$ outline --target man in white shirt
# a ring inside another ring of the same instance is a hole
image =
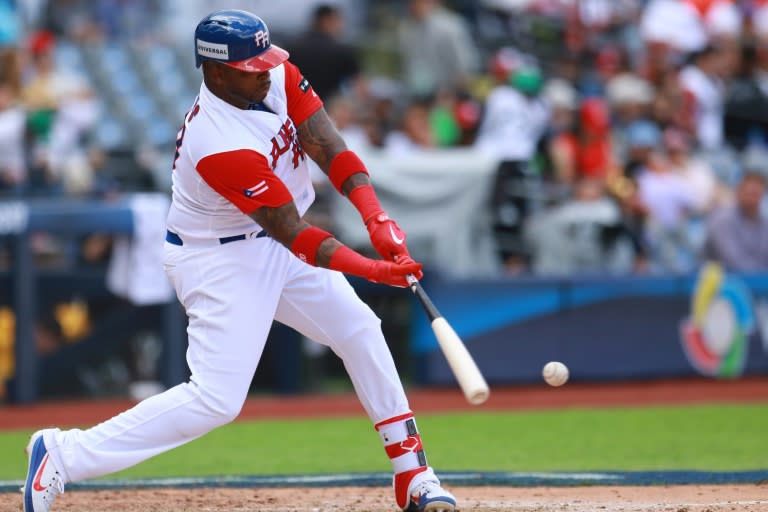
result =
[[[29,465],[24,490],[24,512],[47,512],[65,484],[116,472],[197,438],[236,418],[244,402],[274,319],[310,338],[333,349],[342,359],[362,404],[372,421],[394,469],[393,485],[397,505],[406,512],[454,512],[457,500],[442,486],[427,462],[420,434],[376,315],[357,296],[342,272],[392,286],[405,287],[422,276],[421,265],[411,259],[402,230],[382,209],[362,160],[346,147],[315,92],[282,48],[272,44],[265,22],[247,11],[223,10],[202,19],[195,32],[197,66],[203,68],[203,85],[179,132],[173,166],[173,191],[165,241],[165,271],[189,317],[187,358],[192,378],[97,426],[84,430],[44,429],[33,434],[28,445]],[[368,229],[372,245],[383,259],[368,259],[340,243],[332,234],[308,223],[303,217],[315,197],[307,158],[313,158],[339,192],[345,195],[357,208]]]

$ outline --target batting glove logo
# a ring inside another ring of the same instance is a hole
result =
[[[393,226],[393,224],[389,224],[389,228],[391,236],[394,242],[398,245],[402,245],[404,242],[404,236],[403,238],[399,238],[395,232]]]

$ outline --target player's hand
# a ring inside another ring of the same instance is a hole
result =
[[[372,264],[366,277],[373,282],[385,284],[392,286],[403,287],[409,286],[406,276],[412,273],[418,280],[423,276],[421,264],[416,262],[408,256],[398,258],[398,262],[394,262],[382,260],[372,260]]]
[[[394,220],[390,219],[386,213],[382,212],[376,215],[368,221],[367,226],[371,242],[374,247],[381,257],[389,261],[397,261],[401,257],[410,257],[405,241],[406,239],[406,234],[397,224]]]

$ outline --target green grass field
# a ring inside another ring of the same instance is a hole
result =
[[[511,471],[656,470],[690,469],[714,471],[768,469],[768,407],[757,404],[618,409],[575,409],[552,411],[426,415],[417,417],[430,463],[439,470]],[[220,428],[193,442],[108,478],[233,475],[257,475],[386,471],[391,467],[367,418],[357,418],[240,422]],[[22,451],[30,432],[0,432],[0,480],[22,479],[25,471],[25,458]]]

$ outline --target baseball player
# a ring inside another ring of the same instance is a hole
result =
[[[190,441],[238,417],[274,319],[333,349],[344,363],[359,398],[380,437],[394,468],[393,484],[397,506],[406,511],[455,511],[456,499],[443,488],[426,460],[418,429],[375,314],[356,295],[343,272],[392,286],[407,287],[407,276],[421,277],[421,266],[410,257],[403,232],[382,210],[362,160],[346,147],[309,83],[288,59],[288,52],[271,43],[267,25],[258,17],[246,11],[224,10],[207,15],[195,30],[196,62],[204,74],[200,92],[179,133],[173,168],[173,189],[165,245],[165,270],[188,316],[190,380],[144,401],[124,413],[87,430],[44,429],[33,434],[27,447],[29,462],[24,491],[24,512],[47,512],[66,484],[115,472]],[[326,173],[334,186],[356,206],[382,259],[368,259],[341,244],[329,233],[307,223],[302,217],[314,199],[308,165],[310,157]]]

